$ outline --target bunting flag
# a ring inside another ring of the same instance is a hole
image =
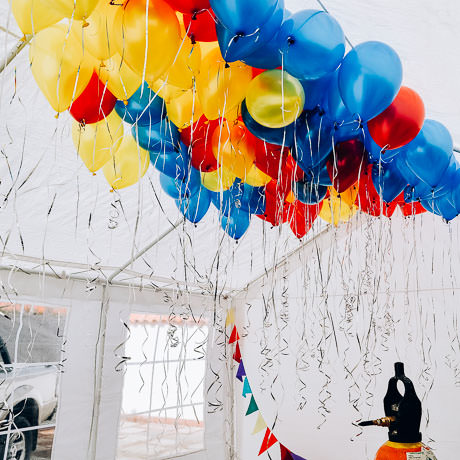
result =
[[[235,308],[230,308],[227,313],[225,325],[227,327],[230,325],[234,325],[235,321]]]
[[[236,378],[242,382],[243,382],[243,378],[247,375],[246,374],[244,367],[242,359],[239,364],[238,370],[237,371]]]
[[[238,341],[240,338],[236,328],[236,326],[234,326],[229,340],[229,344],[232,344]]]
[[[253,396],[251,396],[251,399],[247,410],[246,415],[247,416],[257,411],[258,411],[258,407],[255,400]]]
[[[280,443],[280,446],[281,460],[293,460],[293,458],[291,452],[284,446]]]
[[[237,362],[240,363],[241,361],[241,353],[238,341],[236,344],[235,351],[233,355],[233,359]]]
[[[244,380],[242,396],[245,397],[246,397],[247,394],[252,394],[252,391],[250,387],[249,382],[247,378],[246,376]]]
[[[260,412],[259,411],[258,417],[256,423],[252,432],[252,435],[258,434],[260,432],[264,430],[267,426]]]
[[[276,438],[273,433],[272,434],[268,427],[267,426],[264,438],[259,452],[259,456],[266,451],[271,447],[277,442],[278,442]]]

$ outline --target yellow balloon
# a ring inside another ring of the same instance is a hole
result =
[[[171,102],[175,98],[182,96],[186,91],[183,89],[170,84],[161,79],[159,79],[152,83],[148,82],[150,88],[160,96],[167,103]]]
[[[9,0],[11,5],[12,12],[21,31],[25,34],[34,34],[45,28],[58,22],[65,17],[63,13],[50,7],[44,0]]]
[[[113,39],[112,30],[115,16],[121,6],[110,4],[109,0],[101,0],[88,18],[87,23],[80,23],[85,26],[80,31],[80,35],[83,39],[85,48],[96,58],[103,61],[108,59],[115,54],[116,51]]]
[[[260,170],[254,165],[253,165],[247,174],[245,178],[244,182],[251,186],[256,187],[260,187],[265,185],[269,183],[272,179],[272,178],[264,173]]]
[[[201,108],[196,92],[192,90],[188,90],[179,96],[166,103],[167,113],[171,122],[180,129],[186,128],[192,124],[192,122],[196,121],[203,115]]]
[[[197,78],[197,91],[204,114],[209,120],[214,120],[218,118],[223,117],[242,102],[246,96],[247,87],[252,78],[252,68],[239,61],[227,64],[223,58],[218,48],[214,48],[206,54],[202,62],[200,72]]]
[[[130,98],[142,83],[142,78],[129,67],[119,54],[115,54],[96,69],[100,79],[107,87],[111,93],[121,100],[126,100]]]
[[[72,18],[75,20],[85,20],[89,17],[96,6],[100,0],[42,0],[47,3],[49,8],[61,13],[65,17]]]
[[[68,32],[68,28],[63,24],[57,24],[40,31],[33,39],[29,52],[32,73],[38,85],[55,111],[62,112],[69,107],[72,101],[76,99],[86,87],[93,73],[94,59],[89,53],[85,54],[81,43],[74,34]]]
[[[207,189],[211,191],[216,192],[227,190],[231,187],[234,182],[236,178],[232,173],[228,171],[223,168],[219,168],[212,172],[201,172],[201,181],[203,186]]]
[[[305,102],[305,94],[301,82],[286,72],[278,69],[274,69],[262,73],[252,80],[248,87],[246,102],[248,111],[252,118],[260,124],[270,128],[279,128],[284,127],[294,122],[302,112]]]
[[[244,181],[252,167],[255,159],[255,148],[249,137],[247,129],[243,123],[239,123],[231,125],[228,122],[224,121],[221,126],[215,129],[212,139],[212,147],[214,155],[221,166],[222,167]]]
[[[330,187],[330,193],[339,198],[345,203],[351,206],[355,205],[356,198],[359,190],[357,185],[355,184],[343,192],[339,194],[333,187]]]
[[[94,173],[102,167],[109,161],[120,146],[123,136],[123,122],[114,110],[110,115],[99,122],[82,126],[77,121],[73,121],[72,130],[72,139],[79,155],[90,172]]]
[[[336,226],[340,223],[348,221],[357,211],[358,207],[353,204],[349,204],[344,199],[350,200],[353,195],[356,199],[356,194],[352,187],[341,194],[338,194],[333,187],[329,187],[330,197],[325,200],[319,215],[323,220]]]
[[[144,176],[148,169],[150,161],[148,152],[140,147],[130,134],[124,137],[120,146],[111,159],[103,167],[103,172],[107,181],[113,189],[121,189],[132,185],[136,183]]]
[[[115,15],[114,27],[115,43],[119,54],[123,56],[127,63],[138,75],[143,77],[145,81],[153,82],[163,75],[172,64],[178,52],[181,43],[180,36],[180,30],[178,20],[172,8],[163,1],[145,0],[131,0]],[[148,11],[146,8],[148,1]]]

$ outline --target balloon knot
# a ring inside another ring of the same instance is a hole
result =
[[[112,189],[114,188],[110,189],[110,193],[114,193],[114,189]]]
[[[105,68],[106,66],[104,62],[102,61],[101,60],[100,66],[101,68]]]
[[[59,112],[55,114],[55,119],[58,119],[59,117]]]
[[[27,38],[26,39],[26,35],[23,35],[20,40],[22,42],[26,42]]]
[[[95,176],[96,176],[96,172],[93,172],[92,175]]]
[[[192,33],[190,36],[191,41],[192,45],[196,45],[196,42],[195,35]]]
[[[230,66],[226,61],[225,66],[226,69],[230,68]]]
[[[295,38],[291,36],[287,38],[287,41],[289,45],[293,45],[295,42]]]
[[[123,100],[124,105],[127,106],[128,104],[128,100],[124,99],[126,100]]]
[[[87,18],[82,18],[83,21],[82,28],[85,28],[89,26],[89,24],[86,19]]]

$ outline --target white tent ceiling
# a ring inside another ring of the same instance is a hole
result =
[[[155,171],[151,168],[140,184],[116,194],[111,193],[102,173],[93,177],[78,158],[72,143],[70,134],[71,122],[68,114],[62,114],[58,120],[35,83],[29,68],[28,51],[26,47],[0,75],[0,227],[1,247],[4,253],[24,255],[40,259],[76,262],[91,266],[95,264],[118,267],[165,230],[180,217],[172,200],[161,192]],[[420,92],[426,104],[427,116],[445,123],[456,141],[460,143],[460,61],[458,56],[460,4],[455,0],[428,1],[414,0],[326,0],[323,4],[339,21],[352,44],[370,40],[381,40],[393,46],[401,56],[404,66],[404,83]],[[202,282],[220,279],[217,288],[241,288],[251,279],[261,274],[285,253],[300,245],[288,228],[274,229],[255,218],[249,231],[238,244],[227,238],[219,228],[217,213],[211,210],[200,225],[185,224],[185,231],[172,232],[131,268],[148,276],[152,275],[181,281]],[[10,12],[8,0],[0,0],[0,55],[6,55],[16,44],[21,34]],[[308,8],[321,8],[316,0],[286,0],[286,7],[292,11]],[[109,229],[111,219],[117,223],[116,229]]]

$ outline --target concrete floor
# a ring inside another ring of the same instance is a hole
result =
[[[32,453],[31,460],[47,460],[51,459],[51,455],[54,435],[54,428],[49,428],[51,429],[40,430],[38,436],[38,440],[37,449]]]

